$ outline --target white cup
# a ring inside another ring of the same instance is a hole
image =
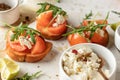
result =
[[[0,3],[5,3],[5,4],[10,6],[11,8],[7,10],[1,11],[0,12],[0,26],[4,26],[6,24],[4,23],[11,24],[12,24],[16,22],[19,18],[20,14],[18,6],[19,6],[19,2],[22,0],[0,0]]]
[[[118,26],[115,32],[115,46],[118,47],[116,48],[120,50],[120,26]]]

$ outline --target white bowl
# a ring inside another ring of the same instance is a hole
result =
[[[70,78],[65,72],[63,69],[62,62],[63,57],[66,52],[72,49],[75,49],[83,46],[87,46],[91,48],[94,52],[103,58],[108,65],[110,70],[109,80],[115,80],[116,74],[116,60],[114,56],[111,51],[107,49],[107,48],[97,44],[89,43],[85,43],[81,44],[78,44],[71,47],[64,51],[60,59],[59,67],[60,79],[61,80],[73,80],[71,79]]]
[[[120,50],[120,26],[118,26],[115,32],[115,38],[114,42],[115,40],[115,46],[118,47],[116,48]]]
[[[4,26],[6,24],[4,23],[11,24],[12,24],[16,22],[19,18],[20,14],[18,6],[19,6],[19,1],[21,0],[0,0],[0,3],[4,3],[10,6],[12,8],[4,11],[0,11],[0,26]]]

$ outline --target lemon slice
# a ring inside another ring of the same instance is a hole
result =
[[[12,80],[18,73],[20,69],[18,65],[14,62],[13,61],[6,58],[2,58],[1,60],[0,58],[0,68],[1,76],[2,80]]]

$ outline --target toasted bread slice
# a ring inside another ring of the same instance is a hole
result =
[[[45,51],[39,54],[34,54],[34,55],[30,53],[20,52],[18,52],[14,50],[10,47],[9,43],[6,44],[6,51],[9,57],[10,57],[14,60],[20,62],[36,62],[41,60],[42,59],[48,54],[52,47],[52,43],[48,42],[46,42],[46,45],[47,47]]]

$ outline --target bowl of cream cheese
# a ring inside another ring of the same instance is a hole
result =
[[[91,43],[84,43],[82,44],[78,44],[71,47],[65,50],[62,55],[60,59],[59,67],[60,79],[61,80],[115,80],[116,72],[116,60],[114,56],[111,51],[104,47],[100,45]]]

